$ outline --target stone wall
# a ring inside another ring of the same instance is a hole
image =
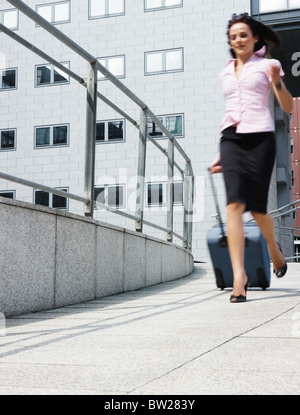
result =
[[[127,291],[135,290],[148,286],[184,277],[192,272],[194,264],[192,255],[182,248],[164,241],[115,226],[69,213],[23,202],[0,198],[1,231],[0,236],[0,262],[1,266],[0,283],[0,312],[8,316],[56,308]]]

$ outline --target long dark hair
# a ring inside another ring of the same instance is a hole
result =
[[[260,22],[256,20],[251,16],[247,13],[243,13],[238,15],[237,14],[233,14],[231,19],[228,23],[227,32],[228,39],[228,43],[230,44],[229,31],[232,26],[237,23],[243,23],[247,24],[250,28],[254,36],[259,36],[259,41],[255,45],[254,51],[258,51],[264,46],[266,46],[266,52],[267,54],[272,46],[280,46],[280,40],[276,33],[269,27]],[[236,57],[235,52],[230,48],[230,52],[234,59]]]

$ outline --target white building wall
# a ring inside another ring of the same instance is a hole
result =
[[[169,114],[184,114],[184,137],[177,140],[191,158],[196,180],[196,196],[193,244],[193,253],[196,260],[205,261],[209,258],[206,243],[206,231],[216,222],[211,216],[216,212],[207,175],[207,168],[218,152],[219,128],[224,113],[224,104],[218,75],[229,57],[226,35],[227,22],[233,12],[250,12],[250,0],[225,0],[221,1],[183,0],[183,7],[144,12],[144,0],[126,0],[125,16],[88,20],[88,0],[71,0],[71,22],[56,26],[96,57],[122,55],[126,57],[126,77],[121,81],[149,106],[156,115]],[[1,33],[1,48],[5,61],[3,68],[18,68],[18,90],[1,91],[0,129],[17,128],[17,145],[15,151],[0,151],[1,171],[55,187],[68,187],[71,193],[83,194],[86,90],[72,79],[69,84],[35,88],[35,65],[46,63],[39,57]],[[134,214],[138,145],[138,131],[126,121],[126,139],[124,143],[97,144],[96,167],[96,185],[111,183],[126,184],[126,209],[129,213]],[[61,62],[70,60],[70,69],[85,78],[87,73],[87,63],[20,12],[18,34]],[[145,76],[144,59],[145,52],[183,47],[184,55],[184,72]],[[69,145],[65,147],[40,149],[34,149],[34,127],[67,123],[70,127]],[[167,160],[150,142],[148,146],[146,180],[158,182],[166,181]],[[107,81],[99,81],[99,91],[127,112],[135,119],[139,120],[139,108]],[[15,190],[17,200],[33,202],[33,189],[0,180],[0,191]],[[95,218],[133,229],[134,223],[106,212],[96,210]],[[145,210],[145,218],[166,226],[166,208],[155,208]],[[122,118],[99,100],[97,117],[98,121]],[[182,207],[175,207],[175,231],[182,233]],[[223,179],[220,175],[216,179],[221,206],[225,206]],[[82,204],[70,201],[69,211],[82,214]],[[26,0],[26,4],[33,8],[38,4],[51,3],[47,0]],[[0,0],[0,10],[13,8],[7,1]],[[158,236],[165,236],[158,232],[145,227],[145,232]],[[176,161],[184,168],[184,162],[176,150]],[[159,140],[160,144],[167,148],[167,140]]]

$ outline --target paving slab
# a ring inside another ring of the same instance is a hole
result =
[[[249,289],[247,303],[234,305],[229,302],[230,290],[219,291],[216,286],[211,264],[195,264],[195,271],[189,277],[134,291],[47,311],[17,316],[3,320],[0,329],[0,395],[101,395],[105,396],[212,395],[298,395],[300,391],[300,264],[289,264],[288,274],[282,279],[273,278],[269,290]]]

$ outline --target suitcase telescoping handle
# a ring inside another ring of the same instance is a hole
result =
[[[208,172],[212,189],[213,193],[213,195],[217,211],[218,218],[220,226],[222,237],[223,242],[226,243],[227,243],[227,238],[225,232],[219,205],[217,197],[216,189],[212,175],[210,172],[210,168],[208,168]]]

